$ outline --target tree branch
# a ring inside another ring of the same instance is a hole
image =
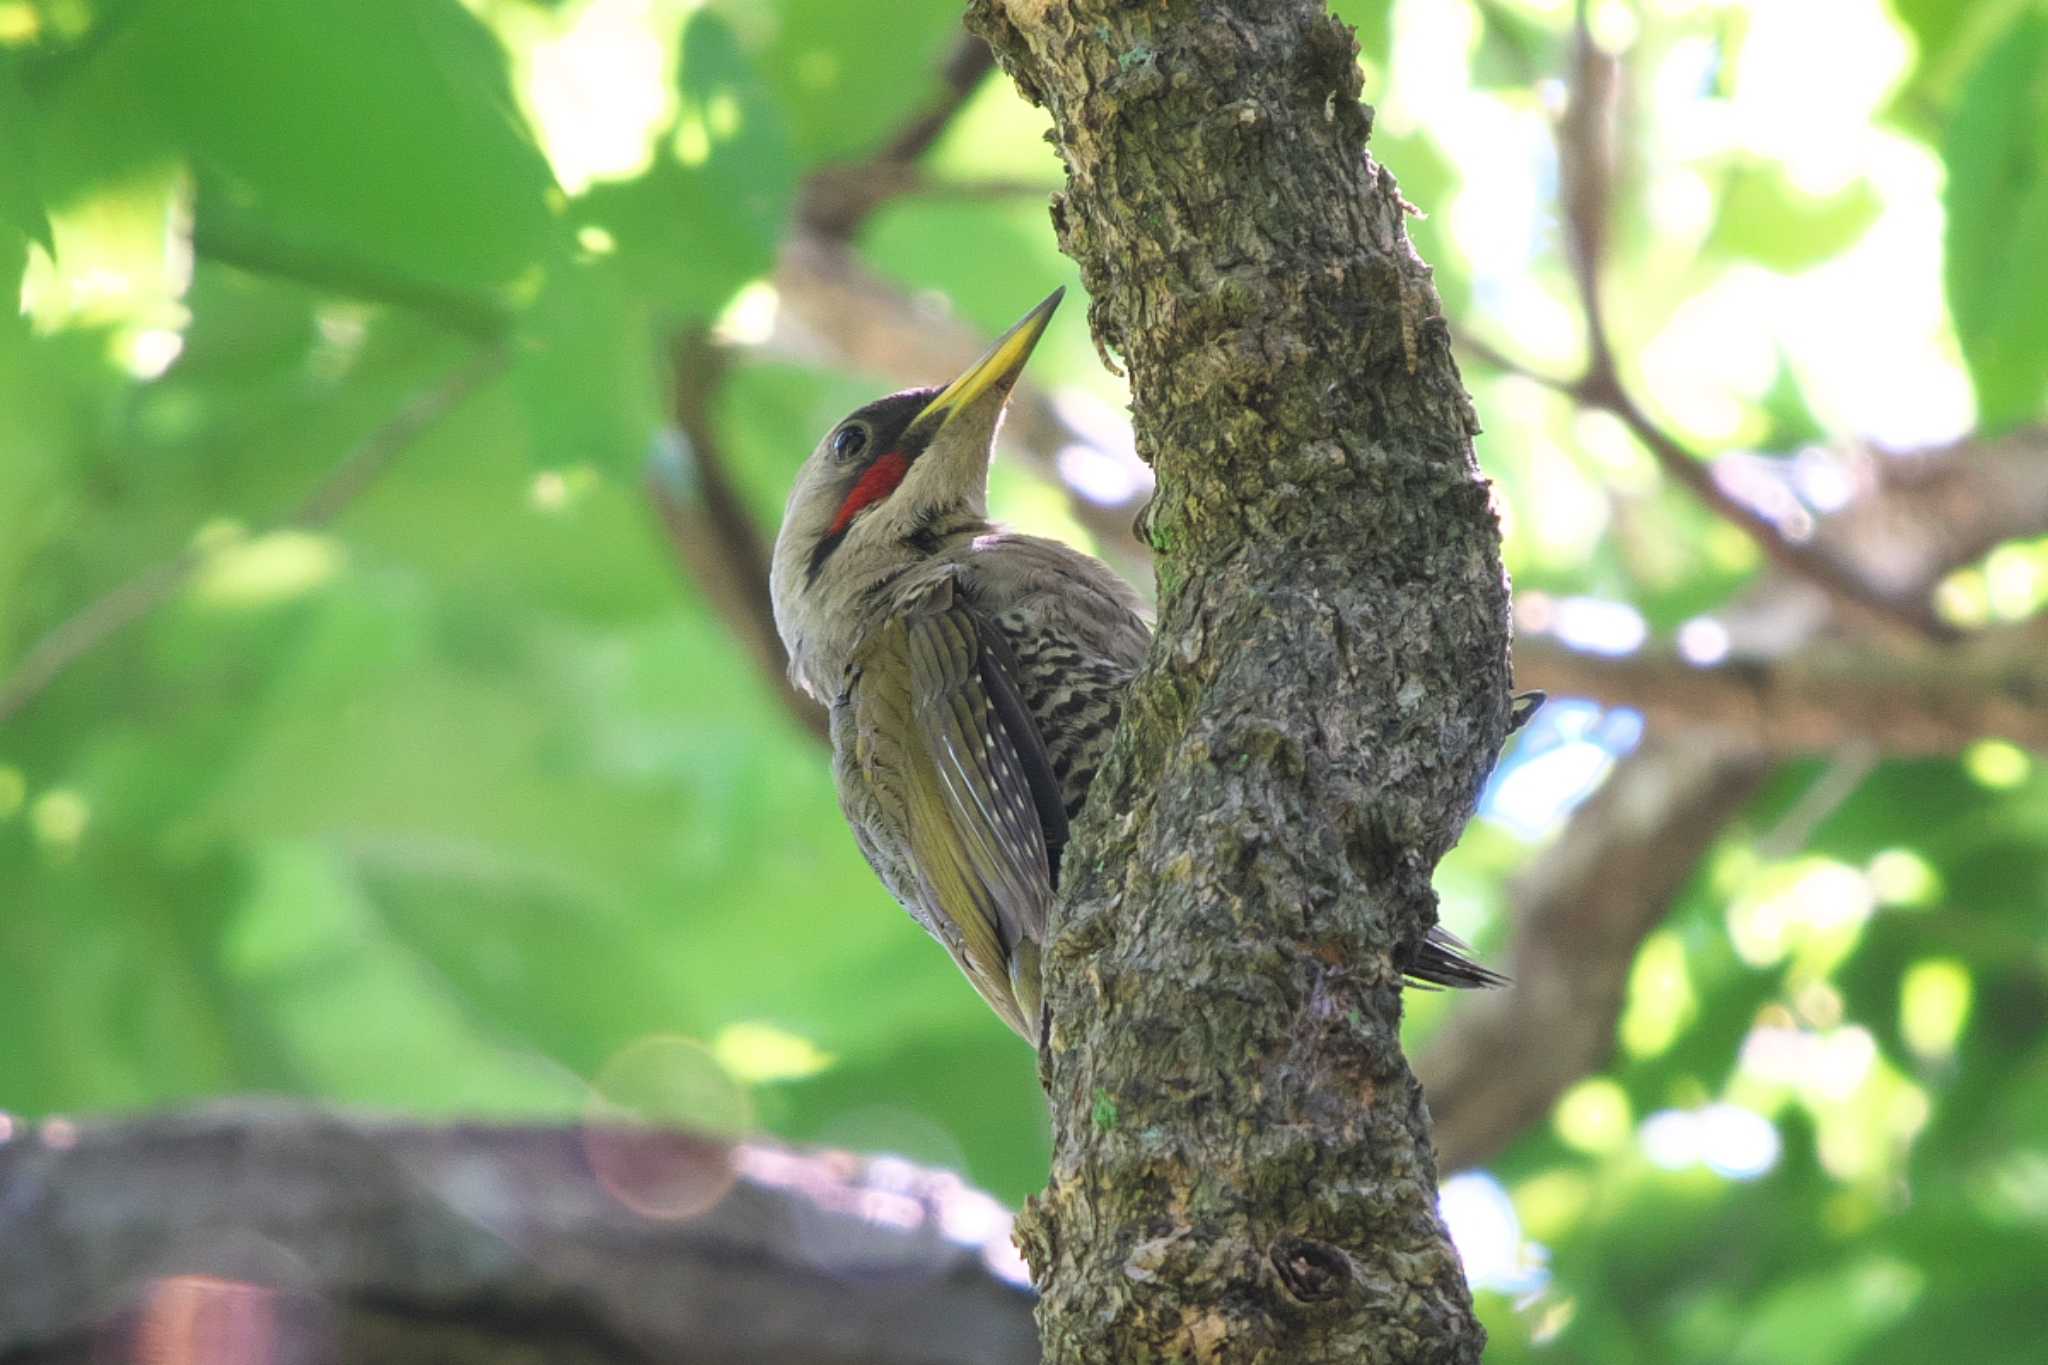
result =
[[[1891,756],[1954,755],[1979,738],[2001,738],[2029,749],[2048,753],[2048,645],[2039,629],[2022,628],[1987,634],[1951,651],[1888,652],[1837,641],[1819,640],[1778,659],[1733,659],[1703,668],[1668,652],[1647,650],[1624,656],[1591,655],[1540,635],[1521,634],[1514,646],[1518,680],[1557,696],[1575,696],[1641,711],[1655,729],[1709,729],[1780,755],[1826,752],[1848,743],[1863,743]]]
[[[977,0],[969,14],[1026,96],[1048,106],[1068,178],[1053,220],[1089,291],[1098,344],[1120,351],[1132,383],[1137,447],[1161,475],[1149,529],[1160,547],[1160,633],[1067,848],[1044,980],[1051,1024],[1041,1063],[1055,1117],[1052,1181],[1019,1224],[1043,1296],[1039,1316],[1049,1360],[1477,1360],[1482,1341],[1456,1255],[1438,1223],[1426,1113],[1398,1047],[1399,953],[1431,916],[1430,871],[1468,815],[1507,725],[1506,604],[1495,523],[1470,453],[1470,405],[1457,382],[1427,272],[1409,248],[1397,186],[1366,154],[1354,40],[1315,0],[1223,7]]]
[[[989,1258],[1008,1259],[1001,1207],[948,1174],[752,1143],[730,1146],[659,1129],[463,1123],[439,1126],[243,1101],[122,1121],[47,1121],[35,1129],[0,1117],[0,1359],[25,1365],[81,1365],[104,1360],[201,1361],[254,1365],[320,1360],[400,1364],[528,1359],[620,1365],[684,1359],[709,1365],[987,1362],[1022,1365],[1038,1359],[1028,1293],[990,1273]]]
[[[671,416],[681,443],[673,462],[650,465],[644,482],[673,555],[752,658],[761,681],[775,692],[790,716],[818,740],[830,740],[827,713],[790,683],[785,651],[775,625],[768,585],[769,547],[733,484],[711,410],[729,359],[702,328],[690,328],[670,339]]]
[[[1570,260],[1588,340],[1588,362],[1582,377],[1564,384],[1541,376],[1531,376],[1568,392],[1583,405],[1608,412],[1629,428],[1665,474],[1709,509],[1745,533],[1774,564],[1819,586],[1841,603],[1933,641],[1953,640],[1961,634],[1935,614],[1925,594],[1888,592],[1827,546],[1791,540],[1765,515],[1728,491],[1715,479],[1711,465],[1699,459],[1651,417],[1623,382],[1607,331],[1601,298],[1605,248],[1609,233],[1614,169],[1614,123],[1621,64],[1594,43],[1587,21],[1587,0],[1579,0],[1576,10],[1569,102],[1559,126],[1560,180]],[[1484,358],[1518,373],[1528,373],[1489,347]]]
[[[824,167],[808,176],[799,190],[795,217],[799,231],[828,242],[849,243],[866,220],[890,198],[910,191],[918,182],[913,168],[965,104],[995,65],[986,43],[973,34],[962,33],[941,64],[941,91],[927,107],[916,112],[868,158],[856,163]]]
[[[198,549],[188,548],[167,559],[144,568],[45,634],[30,648],[0,686],[0,724],[18,714],[77,661],[175,596],[206,559]],[[417,394],[352,448],[292,512],[266,530],[327,525],[384,473],[403,450],[497,373],[506,360],[503,348],[493,345],[480,348],[433,386]]]
[[[1446,1170],[1474,1166],[1495,1156],[1547,1112],[1567,1087],[1604,1064],[1613,1050],[1630,970],[1642,941],[1666,916],[1702,858],[1769,776],[1770,764],[1755,751],[1652,738],[1622,762],[1597,793],[1575,813],[1556,847],[1545,853],[1513,890],[1515,987],[1475,998],[1453,1017],[1417,1063],[1435,1113],[1438,1154]]]

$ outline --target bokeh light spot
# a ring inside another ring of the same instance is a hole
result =
[[[1927,906],[1938,900],[1942,893],[1939,875],[1931,863],[1915,851],[1902,848],[1881,850],[1871,860],[1865,873],[1878,904],[1889,906]]]
[[[714,330],[720,341],[737,346],[758,346],[767,343],[774,333],[781,307],[781,297],[775,286],[766,280],[753,280],[740,288],[717,319]]]
[[[1728,1179],[1749,1180],[1765,1174],[1776,1165],[1782,1149],[1777,1129],[1769,1120],[1745,1107],[1724,1103],[1709,1106],[1699,1114],[1699,1148],[1702,1159],[1710,1170]]]
[[[30,812],[30,823],[38,840],[46,849],[57,852],[68,852],[79,844],[90,822],[91,807],[82,795],[70,789],[58,788],[46,792],[33,803]]]
[[[222,546],[212,553],[194,581],[194,598],[209,606],[228,609],[247,609],[270,605],[304,595],[329,581],[342,567],[345,552],[334,538],[300,530],[286,529]]]
[[[650,1218],[681,1219],[696,1216],[717,1204],[738,1177],[728,1145],[752,1128],[753,1108],[750,1095],[700,1043],[675,1035],[650,1035],[623,1047],[600,1068],[584,1121],[583,1142],[594,1176],[623,1204]]]
[[[1487,1173],[1464,1172],[1442,1183],[1439,1193],[1439,1210],[1474,1288],[1526,1294],[1542,1288],[1549,1280],[1542,1247],[1524,1241],[1521,1224],[1512,1199],[1498,1181]]]
[[[1973,986],[1970,974],[1961,961],[1951,958],[1921,960],[1910,967],[1901,979],[1900,1028],[1903,1039],[1916,1054],[1928,1060],[1941,1060],[1953,1056],[1971,1008]]]
[[[1665,1170],[1677,1171],[1691,1167],[1700,1160],[1701,1140],[1696,1116],[1688,1111],[1668,1109],[1648,1115],[1641,1124],[1637,1136],[1645,1156],[1653,1165]]]
[[[2024,783],[2031,772],[2032,761],[2023,750],[2006,741],[1987,739],[1976,742],[1963,752],[1962,761],[1965,772],[1982,786],[1996,790],[2010,790]]]
[[[148,381],[161,377],[184,350],[184,337],[179,331],[162,326],[123,330],[115,335],[115,362],[138,380]]]
[[[713,148],[709,130],[701,118],[690,116],[679,120],[673,144],[674,153],[679,163],[687,168],[695,168],[708,161]]]
[[[1627,1094],[1618,1083],[1606,1077],[1595,1077],[1579,1082],[1558,1100],[1552,1120],[1560,1139],[1573,1148],[1593,1155],[1606,1155],[1626,1145],[1631,1135],[1632,1113]]]
[[[1515,1205],[1529,1234],[1542,1241],[1556,1241],[1568,1236],[1591,1205],[1595,1188],[1592,1179],[1576,1170],[1559,1168],[1519,1183],[1514,1192]]]
[[[741,1021],[723,1027],[710,1046],[713,1055],[729,1074],[742,1082],[755,1083],[795,1080],[817,1075],[830,1067],[837,1059],[807,1038],[765,1021]]]
[[[522,6],[496,7],[498,22],[534,27],[509,46],[518,58],[520,91],[544,151],[563,190],[580,194],[593,180],[629,178],[645,170],[652,158],[652,140],[672,113],[676,99],[671,78],[684,7],[639,0],[582,0],[549,17]]]
[[[1728,628],[1718,620],[1710,616],[1695,617],[1684,623],[1677,632],[1676,643],[1680,656],[1693,665],[1703,667],[1721,663],[1729,654],[1732,641]]]
[[[1623,1049],[1637,1059],[1656,1056],[1669,1048],[1696,1013],[1697,1002],[1687,965],[1683,940],[1670,930],[1659,930],[1646,939],[1630,971],[1626,1005],[1618,1028]]]

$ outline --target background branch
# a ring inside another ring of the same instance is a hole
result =
[[[1531,374],[1494,348],[1467,350],[1490,363],[1563,389],[1585,406],[1610,413],[1627,426],[1665,474],[1718,516],[1741,530],[1780,568],[1811,581],[1843,604],[1929,640],[1948,641],[1960,633],[1936,615],[1924,594],[1889,592],[1825,545],[1790,539],[1771,519],[1720,485],[1710,464],[1699,459],[1651,417],[1624,382],[1609,338],[1602,306],[1603,271],[1612,210],[1617,119],[1623,74],[1619,60],[1601,50],[1590,32],[1587,0],[1578,0],[1568,103],[1558,129],[1561,197],[1571,264],[1589,351],[1584,373],[1572,382]]]
[[[753,1143],[731,1146],[661,1129],[467,1123],[442,1126],[243,1101],[134,1119],[0,1128],[0,1357],[14,1365],[81,1365],[108,1360],[197,1361],[260,1365],[329,1360],[400,1365],[470,1361],[655,1362],[936,1365],[959,1360],[1019,1365],[1038,1359],[1029,1293],[990,1272],[985,1256],[1008,1258],[1008,1221],[996,1204],[949,1174]]]
[[[206,559],[202,550],[191,548],[141,570],[40,637],[0,685],[0,724],[19,713],[76,662],[174,597]],[[416,395],[353,447],[305,497],[296,509],[258,534],[295,527],[313,529],[327,525],[379,478],[410,444],[500,371],[506,359],[502,346],[489,345],[479,349],[437,383]]]
[[[672,553],[752,659],[762,683],[772,689],[793,719],[820,740],[829,740],[828,714],[789,682],[786,654],[774,621],[768,582],[769,546],[734,486],[712,414],[713,402],[730,360],[702,328],[690,328],[670,339],[671,416],[680,442],[671,459],[656,460],[645,476],[645,485]]]
[[[822,168],[809,175],[799,190],[795,216],[798,230],[826,241],[849,243],[862,225],[886,200],[911,190],[918,183],[913,166],[939,138],[995,65],[987,44],[978,37],[962,31],[939,66],[940,91],[927,106],[913,113],[872,155],[860,161]]]
[[[1761,787],[1771,768],[1762,755],[1721,746],[1652,738],[1622,761],[1596,794],[1575,812],[1556,846],[1538,859],[1513,888],[1513,987],[1468,999],[1416,1063],[1436,1121],[1437,1151],[1445,1171],[1490,1160],[1545,1114],[1567,1087],[1602,1066],[1613,1051],[1629,974],[1641,941],[1664,920],[1703,856]]]
[[[1517,682],[1560,696],[1574,696],[1641,711],[1655,729],[1712,729],[1779,755],[1827,751],[1847,742],[1864,742],[1889,755],[1954,755],[1979,738],[1994,737],[2048,753],[2048,645],[2039,629],[2016,628],[1983,636],[1954,651],[1888,652],[1833,640],[1815,642],[1781,659],[1732,659],[1704,667],[1654,647],[1618,657],[1584,652],[1542,635],[1521,634],[1516,643]]]

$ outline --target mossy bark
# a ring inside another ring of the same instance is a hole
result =
[[[1395,180],[1371,160],[1352,35],[1315,0],[974,0],[968,16],[1026,95],[1049,108],[1069,179],[1052,216],[1092,295],[1095,335],[1129,368],[1139,449],[1160,475],[1146,530],[1160,554],[1160,636],[1066,858],[1068,882],[1047,970],[1052,1030],[1042,1061],[1056,1128],[1052,1179],[1019,1226],[1042,1293],[1040,1321],[1048,1361],[1473,1361],[1484,1345],[1459,1263],[1438,1218],[1427,1112],[1399,1046],[1400,958],[1433,918],[1432,870],[1467,821],[1508,724],[1508,609],[1496,521],[1471,448],[1476,422],[1452,360],[1428,269],[1411,250]]]

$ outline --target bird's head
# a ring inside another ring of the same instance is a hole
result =
[[[864,405],[833,426],[801,467],[787,505],[773,554],[770,585],[778,628],[790,654],[793,679],[818,696],[837,681],[811,675],[814,661],[830,667],[838,662],[819,643],[843,633],[830,628],[851,609],[858,592],[936,547],[935,535],[955,525],[985,522],[988,470],[994,438],[1016,380],[1065,292],[1060,288],[1001,336],[975,363],[945,387],[904,390]]]

